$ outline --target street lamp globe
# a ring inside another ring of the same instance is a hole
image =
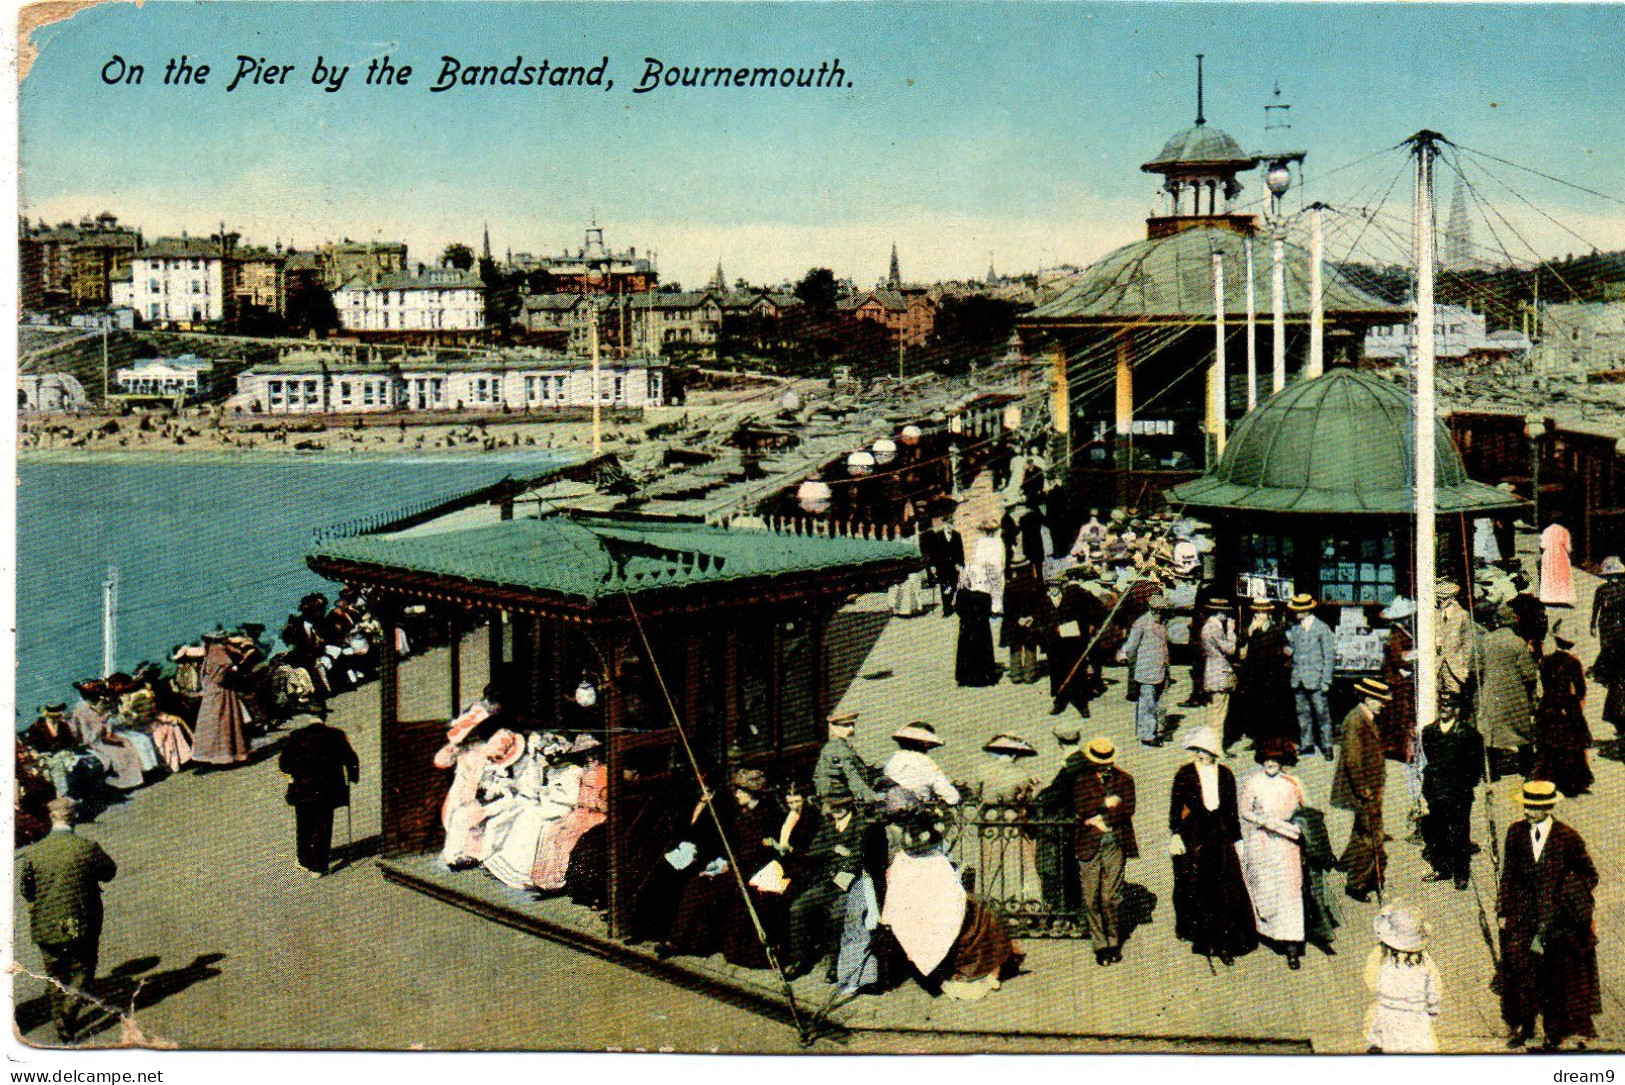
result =
[[[870,474],[873,470],[876,462],[875,457],[872,453],[866,450],[862,450],[851,453],[847,458],[846,465],[849,476],[862,476]]]
[[[897,444],[892,439],[883,437],[876,440],[871,447],[872,453],[877,463],[883,466],[892,462],[895,458],[897,451]]]
[[[1284,196],[1289,189],[1292,181],[1291,172],[1288,165],[1285,161],[1277,161],[1271,164],[1265,175],[1265,184],[1272,196],[1278,200]]]

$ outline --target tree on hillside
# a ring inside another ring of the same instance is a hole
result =
[[[814,314],[825,315],[835,310],[838,294],[836,280],[832,270],[828,268],[812,268],[796,285],[794,293]]]

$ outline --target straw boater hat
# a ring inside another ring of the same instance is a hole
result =
[[[1413,953],[1421,951],[1427,942],[1430,932],[1429,927],[1415,911],[1405,904],[1393,904],[1385,906],[1373,922],[1373,928],[1379,941],[1389,948],[1402,953]]]
[[[485,749],[487,759],[493,768],[501,769],[512,765],[525,750],[525,742],[512,731],[504,729],[496,732],[487,743]]]
[[[1215,610],[1223,610],[1230,609],[1232,602],[1230,599],[1215,595],[1210,595],[1205,598],[1204,603],[1207,608]]]
[[[1085,749],[1085,756],[1091,762],[1098,765],[1109,765],[1114,762],[1115,754],[1115,747],[1109,739],[1102,737],[1097,737],[1090,742]]]
[[[1370,697],[1386,702],[1391,700],[1391,690],[1388,684],[1372,678],[1366,677],[1360,679],[1354,683],[1354,690],[1363,697]]]
[[[1540,808],[1549,809],[1556,806],[1562,797],[1555,784],[1544,780],[1530,780],[1525,783],[1517,800],[1520,805],[1526,808]]]
[[[1312,595],[1305,593],[1297,593],[1286,606],[1295,613],[1301,613],[1313,610],[1317,605],[1317,601]]]
[[[1403,596],[1396,596],[1389,605],[1382,610],[1379,615],[1383,620],[1396,621],[1415,616],[1416,610],[1414,602]]]
[[[66,715],[67,707],[66,703],[60,702],[58,703],[43,705],[39,710],[41,715],[54,717]]]
[[[766,792],[768,785],[766,773],[759,769],[743,768],[735,771],[731,776],[729,782],[731,788],[745,791],[758,796]]]
[[[1081,730],[1078,725],[1069,723],[1056,724],[1052,729],[1052,736],[1060,743],[1066,745],[1077,744],[1081,739]]]
[[[172,658],[177,662],[189,659],[201,659],[205,657],[207,651],[200,645],[182,645],[175,652]]]
[[[1249,604],[1249,609],[1254,612],[1263,613],[1269,613],[1274,611],[1275,607],[1273,600],[1265,598],[1253,598]]]
[[[1204,726],[1196,728],[1188,734],[1183,744],[1184,749],[1205,751],[1217,757],[1223,757],[1223,751],[1213,728]]]
[[[858,718],[858,712],[832,712],[827,717],[826,723],[831,726],[854,727]]]
[[[984,752],[999,754],[1008,754],[1016,757],[1037,756],[1037,751],[1024,739],[1018,736],[1006,734],[1001,734],[993,737],[982,748]]]
[[[892,737],[898,744],[911,743],[933,748],[943,746],[944,742],[939,738],[931,725],[921,722],[913,722],[896,731]]]
[[[1625,562],[1618,556],[1612,555],[1605,558],[1600,567],[1600,575],[1606,576],[1625,575]]]
[[[1283,738],[1266,739],[1254,752],[1254,760],[1261,765],[1268,760],[1274,760],[1284,768],[1296,765],[1298,760],[1296,742]]]
[[[1435,583],[1435,596],[1440,599],[1452,597],[1458,594],[1461,590],[1459,585],[1453,581],[1441,579]]]

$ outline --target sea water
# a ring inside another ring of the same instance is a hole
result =
[[[303,594],[318,590],[334,597],[338,586],[317,576],[304,563],[318,528],[442,500],[511,477],[538,475],[563,459],[554,453],[475,457],[397,458],[362,461],[287,456],[212,460],[176,456],[145,459],[26,460],[20,464],[17,509],[17,717],[24,726],[42,703],[74,700],[73,681],[101,674],[103,648],[103,583],[111,566],[118,574],[116,669],[130,671],[142,660],[162,661],[176,644],[194,642],[205,631],[257,620],[273,639]]]

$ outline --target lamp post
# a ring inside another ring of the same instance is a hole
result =
[[[1286,381],[1285,306],[1285,218],[1282,208],[1282,200],[1292,183],[1291,164],[1303,160],[1303,153],[1294,152],[1270,157],[1265,183],[1270,195],[1267,219],[1270,227],[1272,263],[1272,312],[1273,324],[1272,391],[1278,393],[1284,388]]]

